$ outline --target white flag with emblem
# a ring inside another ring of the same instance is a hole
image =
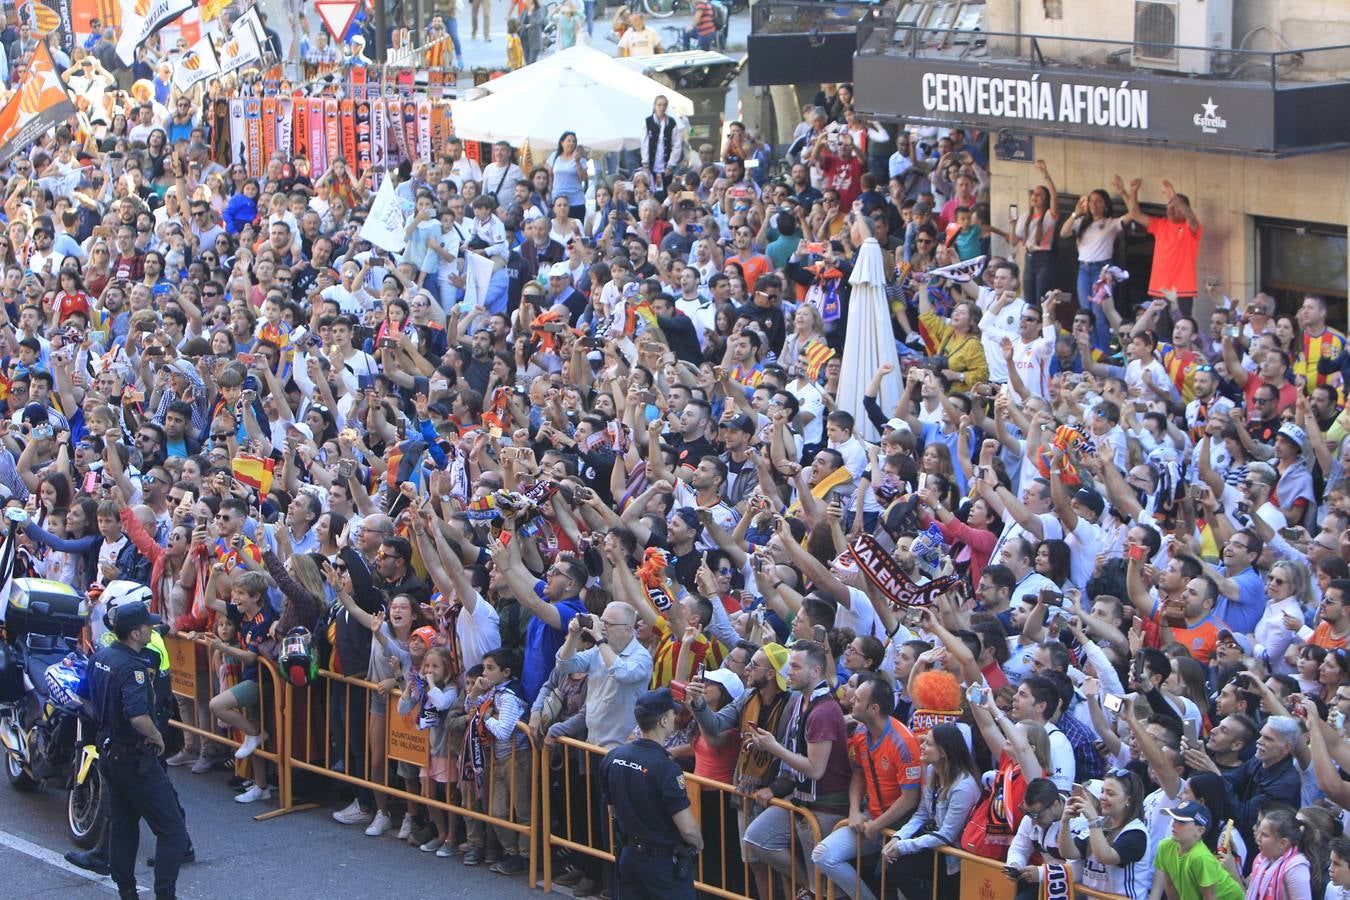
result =
[[[359,237],[391,253],[401,252],[405,246],[405,217],[394,190],[393,178],[385,177],[381,182],[368,215],[359,232]]]

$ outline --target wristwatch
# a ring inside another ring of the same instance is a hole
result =
[[[596,642],[597,645],[607,645],[609,642],[608,638],[604,637],[600,637]]]

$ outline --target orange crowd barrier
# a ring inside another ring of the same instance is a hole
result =
[[[515,747],[499,762],[489,747],[485,755],[482,795],[467,803],[430,796],[425,786],[416,792],[390,782],[390,764],[403,763],[424,770],[431,762],[428,732],[416,729],[415,713],[398,713],[398,691],[389,692],[384,727],[374,742],[370,735],[369,699],[377,684],[321,669],[317,683],[299,689],[283,678],[274,662],[259,659],[262,725],[268,737],[256,755],[277,766],[279,806],[254,818],[263,820],[319,805],[294,803],[293,776],[299,770],[432,808],[517,835],[522,854],[528,847],[529,885],[552,891],[554,849],[563,849],[612,863],[616,838],[612,816],[599,803],[598,764],[607,751],[598,746],[562,736],[550,753],[544,753],[523,721],[515,726],[528,740],[528,752]],[[739,809],[751,800],[728,784],[691,774],[684,775],[694,815],[704,825],[705,852],[696,859],[695,886],[698,891],[728,900],[748,900],[756,895],[752,872],[739,851],[744,819]],[[222,689],[205,637],[167,636],[173,693],[203,707]],[[934,900],[938,900],[938,868],[949,857],[960,858],[959,900],[1013,900],[1017,886],[1003,873],[1003,862],[945,846],[933,855]],[[797,846],[798,819],[807,826],[814,845],[824,837],[814,814],[803,808],[776,798],[771,803],[791,816],[791,850],[797,859],[809,858],[810,851]],[[173,726],[204,739],[237,749],[241,740],[192,723],[175,721]],[[809,886],[817,898],[835,900],[836,886],[816,867]],[[872,881],[876,855],[865,857],[859,846],[853,864],[861,880]],[[357,736],[366,743],[361,772],[350,772],[348,750]],[[344,766],[335,769],[333,728],[340,723]],[[1101,900],[1127,900],[1075,884],[1075,894]],[[492,815],[494,786],[508,813],[504,816]],[[794,868],[786,896],[797,896],[800,885]],[[451,786],[459,781],[458,759],[449,759]],[[885,866],[880,867],[879,897],[887,896]],[[372,746],[383,749],[382,763],[372,764]],[[719,853],[709,854],[708,839],[719,840]],[[555,762],[560,762],[557,787],[552,782]]]
[[[284,724],[286,753],[283,768],[314,774],[434,809],[489,827],[515,835],[522,856],[528,856],[530,885],[538,881],[538,853],[539,792],[531,788],[540,779],[536,742],[523,721],[515,729],[529,741],[527,751],[513,744],[508,754],[498,761],[489,745],[485,753],[482,787],[461,785],[458,758],[452,754],[448,762],[449,787],[467,789],[478,803],[464,803],[430,795],[425,781],[416,792],[390,781],[391,764],[403,763],[423,771],[431,765],[429,733],[416,728],[416,711],[405,715],[398,712],[399,691],[389,691],[383,729],[372,736],[369,699],[379,686],[372,682],[320,669],[318,681],[303,689],[284,683],[285,706],[289,713]],[[366,741],[360,772],[351,772],[352,738]],[[342,738],[342,768],[336,770],[331,735]],[[493,816],[491,809],[498,799],[506,806],[506,816]],[[382,750],[382,760],[372,761],[372,749]]]
[[[541,781],[539,793],[543,798],[544,839],[543,890],[552,891],[554,848],[564,849],[612,863],[616,859],[614,824],[608,810],[598,809],[602,790],[596,765],[607,753],[602,747],[563,736],[557,740],[554,758],[563,757],[558,787]],[[727,784],[686,772],[685,783],[694,814],[703,826],[706,850],[695,861],[695,888],[700,892],[730,900],[750,900],[754,886],[752,874],[740,851],[741,818],[735,808],[750,799]],[[805,859],[810,852],[798,846],[797,830],[798,818],[808,826],[814,845],[823,836],[815,816],[808,810],[777,798],[770,803],[787,811],[791,817],[790,848],[795,858]],[[729,829],[739,837],[735,842],[721,841],[721,851],[713,855],[714,863],[709,865],[709,839],[725,836]],[[811,881],[811,889],[819,898],[826,883],[817,871]],[[794,868],[786,897],[796,897],[800,887]],[[552,821],[555,808],[563,812],[560,823]],[[544,762],[542,775],[547,778],[552,767]],[[706,818],[710,812],[717,816],[714,823]],[[742,890],[729,890],[731,883],[740,886]],[[575,767],[568,762],[568,756],[577,763]]]

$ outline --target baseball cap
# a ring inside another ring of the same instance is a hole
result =
[[[740,677],[730,670],[723,668],[704,672],[704,679],[719,684],[725,691],[731,700],[737,700],[744,692],[744,685]]]
[[[286,424],[288,428],[298,432],[303,435],[306,439],[313,440],[313,434],[312,429],[304,422],[293,421]]]
[[[115,627],[137,627],[148,624],[153,625],[161,623],[160,616],[151,613],[147,605],[141,600],[119,605],[112,611],[111,617]]]
[[[571,278],[571,270],[566,262],[559,262],[552,265],[548,270],[548,278]]]
[[[435,645],[439,636],[435,628],[431,626],[421,626],[413,631],[410,637],[416,637],[421,639],[426,645],[429,648]]]
[[[896,417],[888,420],[885,424],[885,429],[890,430],[908,432],[912,431],[908,423],[903,419]]]
[[[1301,451],[1306,445],[1306,440],[1307,436],[1305,430],[1292,422],[1287,422],[1278,429],[1277,437],[1283,437],[1295,444]]]
[[[1086,487],[1082,487],[1073,495],[1075,499],[1091,510],[1097,515],[1100,516],[1104,510],[1105,504],[1101,496],[1095,491]]]
[[[1253,650],[1253,646],[1251,638],[1245,635],[1226,629],[1222,629],[1218,631],[1217,638],[1217,642],[1224,642],[1231,641],[1235,643],[1242,649],[1245,654],[1251,654]]]
[[[645,718],[662,715],[666,712],[676,709],[676,704],[669,688],[661,688],[656,690],[646,692],[638,696],[634,709],[635,716]]]
[[[1196,801],[1189,801],[1171,809],[1164,809],[1165,813],[1176,821],[1193,823],[1207,829],[1211,822],[1211,816],[1207,807],[1203,804]]]
[[[30,424],[42,424],[49,422],[49,414],[47,409],[44,405],[37,403],[29,403],[24,408],[21,415],[21,421]]]
[[[756,431],[755,426],[751,419],[745,414],[737,414],[718,426],[722,428],[737,429],[752,434]]]
[[[761,648],[775,673],[777,683],[780,690],[787,690],[785,671],[788,661],[789,653],[786,647],[778,643],[768,643]]]

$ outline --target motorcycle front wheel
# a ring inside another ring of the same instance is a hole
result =
[[[98,843],[107,800],[98,766],[94,764],[90,769],[83,783],[74,785],[68,794],[68,829],[71,840],[82,849],[91,849]]]
[[[22,792],[32,791],[38,786],[36,781],[26,772],[18,758],[12,753],[5,753],[5,772],[10,785],[15,789]]]

